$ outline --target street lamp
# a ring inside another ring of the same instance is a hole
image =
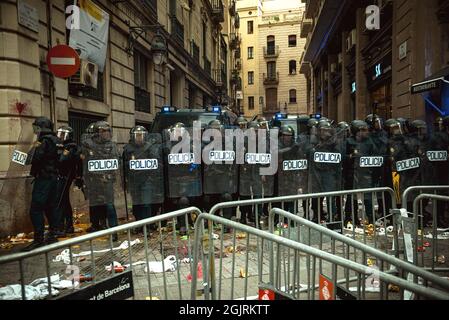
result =
[[[167,48],[165,39],[162,35],[158,34],[156,34],[153,39],[151,43],[151,50],[154,64],[158,66],[162,65],[165,61],[165,57],[167,52]]]

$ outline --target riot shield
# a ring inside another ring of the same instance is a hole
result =
[[[306,153],[300,144],[294,144],[293,146],[280,149],[279,154],[279,162],[277,180],[277,196],[283,196],[294,195],[307,193],[308,187],[308,161]]]
[[[396,199],[399,204],[406,205],[401,203],[401,196],[404,191],[411,186],[417,186],[421,184],[420,173],[422,162],[411,136],[394,136],[390,138],[389,147],[389,152],[391,163],[392,184],[396,195]]]
[[[184,197],[197,197],[202,195],[202,187],[201,164],[196,163],[196,157],[201,155],[195,155],[193,139],[193,129],[165,129],[163,133],[164,149],[164,164],[166,167],[166,178],[167,194],[169,198],[174,199]],[[201,141],[198,142],[201,148]]]
[[[164,185],[163,168],[164,170],[162,147],[162,138],[161,134],[155,133],[153,134],[147,134],[145,140],[141,143],[135,143],[131,142],[124,147],[123,156],[123,170],[125,177],[125,188],[134,206],[137,205],[162,204],[164,201]]]
[[[34,134],[32,125],[34,119],[22,118],[16,120],[20,123],[20,129],[16,144],[8,151],[7,159],[4,163],[6,172],[5,177],[0,183],[0,190],[1,210],[6,210],[1,214],[0,225],[10,229],[16,229],[23,232],[24,218],[28,221],[28,214],[19,216],[18,212],[24,212],[28,211],[31,200],[32,187],[31,182],[30,172],[33,155],[35,150],[34,145],[38,137]]]
[[[202,152],[204,170],[203,168],[203,178],[204,194],[208,195],[221,194],[233,194],[237,193],[237,183],[238,167],[236,163],[236,158],[234,146],[234,138],[229,136],[227,142],[223,130],[213,129],[208,130],[214,130],[214,139],[208,143],[204,143]]]
[[[380,169],[384,166],[384,156],[377,153],[377,149],[369,137],[362,139],[357,139],[357,137],[352,137],[348,139],[347,149],[347,157],[351,168],[353,181],[352,182],[353,189],[366,189],[375,187],[374,172]]]
[[[272,196],[274,193],[274,175],[263,175],[260,169],[270,167],[273,156],[270,152],[270,144],[269,135],[264,136],[250,129],[245,132],[245,146],[244,163],[240,165],[239,178],[239,192],[240,196],[250,197],[263,197]]]
[[[314,193],[337,191],[341,189],[342,168],[343,158],[344,156],[341,143],[336,140],[331,138],[335,136],[335,130],[330,131],[331,136],[327,139],[320,138],[316,144],[311,144],[308,149],[309,167],[309,177],[308,181],[309,185],[309,192]]]
[[[125,215],[123,186],[124,182],[122,171],[122,167],[121,156],[116,142],[109,136],[104,136],[101,134],[85,134],[82,143],[83,175],[85,187],[85,195],[88,200],[91,214],[100,219],[108,218],[109,227],[114,226],[114,217],[124,217]]]

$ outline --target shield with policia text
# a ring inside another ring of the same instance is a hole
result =
[[[125,184],[126,190],[131,197],[132,205],[162,204],[164,201],[164,168],[162,146],[162,138],[161,134],[155,133],[147,133],[142,141],[132,141],[124,147],[123,156],[123,168],[125,179]]]
[[[277,195],[282,196],[294,195],[307,193],[308,182],[308,162],[307,155],[303,146],[295,142],[293,145],[286,148],[280,147],[279,154],[279,162],[277,180]]]
[[[196,157],[201,155],[201,141],[198,141],[199,145],[199,153],[195,153],[193,141],[193,129],[181,128],[171,128],[163,131],[164,151],[164,164],[166,168],[167,175],[166,184],[168,197],[174,199],[184,197],[197,197],[202,195],[202,187],[201,164],[196,163]]]
[[[224,134],[224,130],[214,129],[209,129],[208,132],[213,132],[214,137],[211,137],[211,141],[203,142],[203,147],[202,152],[204,172],[203,173],[203,180],[204,194],[208,195],[221,194],[227,194],[231,195],[237,193],[237,181],[238,167],[236,163],[236,154],[234,146],[235,145],[233,137],[228,137],[227,142]]]
[[[35,149],[35,144],[37,140],[37,136],[34,132],[33,127],[34,118],[17,118],[12,121],[17,121],[17,126],[20,127],[19,134],[17,137],[17,142],[7,153],[9,158],[5,164],[6,173],[5,177],[0,184],[0,200],[6,205],[2,208],[9,208],[9,212],[1,215],[2,219],[9,224],[17,219],[15,215],[16,210],[21,206],[25,206],[27,211],[31,200],[32,179],[30,175],[31,164]],[[1,226],[5,224],[0,220]]]
[[[83,135],[82,148],[83,170],[83,176],[85,187],[85,195],[93,211],[98,211],[103,213],[103,209],[106,207],[110,210],[115,207],[118,217],[124,217],[124,196],[123,187],[124,181],[122,171],[121,155],[116,142],[112,137],[112,131],[105,131],[103,132]]]

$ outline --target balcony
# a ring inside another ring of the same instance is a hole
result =
[[[235,51],[235,59],[240,59],[241,57],[241,49],[239,48],[238,47]]]
[[[182,46],[184,46],[184,27],[179,21],[176,17],[172,17],[171,24],[171,33],[175,41]]]
[[[316,11],[319,7],[321,1],[319,0],[307,0],[306,5],[305,13],[307,19],[313,19]]]
[[[236,9],[236,0],[232,0],[230,5],[229,8],[229,12],[230,16],[235,16],[236,12],[237,12]]]
[[[224,68],[220,68],[216,69],[213,69],[212,71],[213,79],[215,82],[217,87],[221,88],[226,86],[226,74]]]
[[[224,21],[224,6],[222,0],[210,0],[210,2],[212,10],[212,21],[217,24],[219,23],[223,23]]]
[[[307,38],[308,34],[312,31],[313,27],[313,21],[312,19],[308,19],[305,17],[305,13],[304,12],[301,23],[300,37],[303,38]]]
[[[239,33],[230,33],[230,42],[229,44],[231,49],[237,49],[241,42],[241,37]]]
[[[235,65],[235,70],[240,71],[242,67],[242,64],[240,59],[238,60],[236,60]]]
[[[200,50],[199,46],[197,46],[194,40],[191,40],[191,54],[193,58],[197,64],[200,64]]]
[[[211,62],[205,57],[203,58],[204,64],[204,70],[210,77],[211,75]]]
[[[265,74],[264,72],[263,76],[264,80],[264,85],[278,85],[279,83],[279,72],[275,72],[277,73],[271,73]]]
[[[279,55],[279,46],[269,46],[267,47],[263,47],[264,57],[265,58],[277,58]]]

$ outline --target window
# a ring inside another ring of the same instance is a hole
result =
[[[288,39],[289,43],[289,47],[296,47],[297,45],[297,36],[295,35],[289,35]]]
[[[151,112],[150,107],[150,94],[148,88],[148,60],[141,52],[134,50],[134,75],[135,97],[135,110],[138,111],[149,113]]]
[[[254,57],[254,47],[248,47],[248,59],[253,59]]]
[[[254,73],[255,72],[251,71],[249,72],[248,73],[248,85],[253,85],[254,83]]]
[[[248,97],[248,109],[250,110],[254,110],[254,97],[252,96],[250,97]]]
[[[289,96],[291,105],[292,104],[296,104],[297,100],[296,95],[296,91],[297,90],[293,89],[289,91]]]
[[[294,75],[296,74],[296,70],[297,64],[296,60],[290,60],[289,63],[289,73],[290,75]]]
[[[269,79],[272,79],[276,77],[276,62],[272,61],[267,63],[267,74]]]
[[[247,26],[247,33],[249,34],[253,34],[254,30],[253,25],[254,27],[253,21],[248,21]]]

